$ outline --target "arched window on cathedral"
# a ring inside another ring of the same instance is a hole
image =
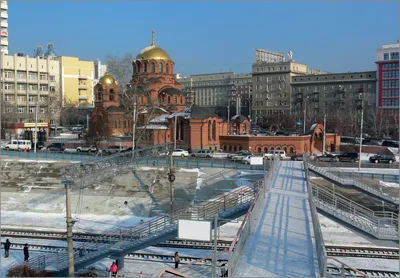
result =
[[[169,105],[171,102],[171,98],[172,97],[168,96],[168,101],[167,101]]]
[[[137,71],[139,74],[141,70],[141,66],[139,62],[137,65]]]
[[[110,101],[114,101],[115,99],[115,93],[113,89],[110,89],[109,92],[109,99]]]
[[[180,103],[183,104],[184,104],[184,97],[182,95],[180,98]]]
[[[169,64],[167,62],[166,67],[166,73],[169,74]]]
[[[212,126],[212,139],[215,140],[216,140],[216,122],[214,119]]]
[[[147,72],[147,63],[144,63],[144,72]]]
[[[151,73],[155,73],[155,64],[153,61],[151,64]]]
[[[136,68],[137,70],[135,63],[133,66],[133,72],[136,73]]]
[[[102,93],[103,93],[101,89],[99,89],[97,93],[97,101],[102,101],[102,95],[103,97]]]
[[[163,65],[160,61],[159,66],[159,73],[162,73],[163,71]]]
[[[208,140],[212,140],[212,126],[211,121],[208,121]]]
[[[174,99],[174,104],[177,104],[177,96],[175,94]]]

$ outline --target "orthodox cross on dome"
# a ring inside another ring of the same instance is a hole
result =
[[[155,32],[156,31],[152,30],[152,44],[150,45],[155,45],[155,39],[154,34],[155,36]]]

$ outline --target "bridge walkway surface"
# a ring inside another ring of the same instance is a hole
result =
[[[275,176],[270,188],[266,193],[263,205],[257,214],[258,219],[254,222],[254,231],[250,233],[245,243],[238,262],[233,274],[234,277],[262,277],[291,276],[314,277],[319,276],[318,258],[309,198],[309,194],[304,169],[302,162],[282,161]]]

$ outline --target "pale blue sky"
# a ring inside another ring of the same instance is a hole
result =
[[[103,59],[107,53],[121,55],[127,52],[137,53],[151,43],[151,29],[156,30],[156,44],[165,49],[176,63],[175,71],[185,75],[223,71],[250,72],[256,47],[286,53],[292,49],[295,60],[307,64],[311,67],[333,72],[375,70],[375,52],[382,44],[397,42],[399,31],[399,5],[397,1],[389,2],[247,2],[129,2],[122,1],[80,2],[17,2],[9,1],[9,44],[11,53],[21,52],[32,56],[35,47],[40,44],[46,47],[48,42],[54,42],[57,55],[77,56],[83,59]]]

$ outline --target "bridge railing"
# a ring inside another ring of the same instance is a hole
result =
[[[328,188],[323,188],[320,186],[311,182],[313,195],[318,207],[326,212],[331,214],[352,225],[380,239],[397,239],[397,235],[398,215],[392,212],[376,212],[357,203],[347,198]]]
[[[305,174],[306,182],[308,193],[308,198],[310,209],[312,222],[314,233],[315,239],[316,249],[318,256],[318,268],[320,277],[326,277],[327,254],[326,250],[323,236],[315,202],[311,186],[308,170],[309,165],[308,164],[309,158],[307,154],[303,154],[303,165]]]
[[[75,164],[65,167],[64,170],[63,181],[71,181],[75,182],[83,177],[87,178],[90,177],[95,179],[100,173],[111,170],[115,169],[116,167],[125,166],[128,164],[140,159],[143,159],[150,156],[157,155],[159,151],[163,151],[172,147],[174,143],[165,143],[167,144],[156,145],[151,147],[138,149],[132,151],[120,153],[101,158],[94,159],[83,163]]]
[[[329,172],[326,168],[322,168],[309,163],[309,159],[307,162],[307,167],[314,172],[319,174],[327,178],[337,182],[344,185],[352,185],[359,188],[364,191],[372,194],[392,203],[397,204],[399,203],[399,198],[394,197],[387,193],[381,190],[374,188],[367,179],[350,177],[346,179],[342,178],[338,176],[333,172]]]
[[[239,262],[242,251],[246,241],[251,232],[254,231],[256,225],[262,209],[265,203],[266,193],[270,188],[273,183],[275,175],[276,175],[280,162],[279,158],[277,157],[271,161],[270,168],[264,175],[264,180],[258,184],[258,188],[257,193],[254,198],[247,213],[246,214],[238,231],[230,247],[228,252],[230,253],[228,265],[228,275],[233,277]]]

